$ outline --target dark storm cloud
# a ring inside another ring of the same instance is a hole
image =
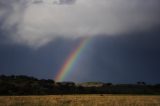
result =
[[[95,39],[95,43],[93,45],[96,49],[95,48],[92,52],[91,62],[92,61],[90,65],[92,71],[91,72],[91,76],[93,76],[97,78],[95,79],[103,80],[111,82],[126,82],[131,81],[129,82],[141,81],[145,81],[150,83],[154,82],[159,83],[160,81],[159,74],[160,76],[160,41],[159,43],[160,39],[159,33],[160,35],[160,30],[158,26],[157,28],[144,32],[136,32],[130,33],[117,37],[107,37],[109,38],[104,37]]]
[[[159,83],[160,81],[159,75],[160,75],[160,35],[159,37],[160,32],[159,27],[148,30],[147,32],[139,32],[127,33],[117,37],[113,36],[108,37],[104,36],[98,36],[93,38],[91,42],[81,55],[82,59],[77,63],[77,67],[81,67],[83,68],[71,70],[73,74],[78,71],[78,74],[75,74],[74,78],[71,76],[67,77],[66,80],[83,81],[96,81],[113,82],[117,83],[121,82],[126,83],[134,83],[138,81],[144,81],[148,83]],[[71,52],[71,51],[75,49],[75,45],[78,41],[63,39],[58,39],[53,42],[47,45],[36,51],[30,49],[23,46],[14,45],[12,46],[0,46],[0,65],[1,69],[0,74],[22,74],[35,76],[41,78],[53,78],[57,72],[61,67],[68,56]]]
[[[46,46],[41,48],[41,49],[36,51],[32,50],[25,46],[21,46],[16,44],[12,45],[0,45],[0,74],[4,74],[11,75],[11,74],[26,75],[35,76],[39,78],[49,78],[53,79],[56,73],[59,69],[63,63],[65,58],[69,55],[70,52],[74,47],[73,41],[72,43],[68,40],[64,40],[60,38]]]

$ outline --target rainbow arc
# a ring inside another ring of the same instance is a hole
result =
[[[70,54],[67,58],[62,66],[58,72],[55,77],[55,81],[59,82],[64,81],[64,80],[70,71],[72,71],[74,66],[77,62],[81,54],[90,40],[90,38],[88,37],[84,37],[86,38],[81,39],[80,43],[78,45]]]

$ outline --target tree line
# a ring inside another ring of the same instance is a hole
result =
[[[20,75],[18,76],[13,75],[11,76],[0,75],[0,95],[48,95],[67,94],[143,94],[160,95],[160,84],[151,85],[147,84],[144,82],[138,82],[135,84],[117,84],[98,82],[89,82],[81,83],[77,84],[73,82],[55,82],[54,80],[48,79],[37,79],[37,78]]]

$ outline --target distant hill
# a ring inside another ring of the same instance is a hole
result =
[[[86,82],[82,83],[76,84],[83,87],[101,87],[105,84],[102,82]]]
[[[150,85],[148,85],[144,82],[138,82],[135,84],[117,84],[98,82],[87,82],[75,84],[74,82],[55,82],[54,80],[48,79],[37,79],[37,78],[20,75],[21,76],[13,76],[15,75],[10,76],[0,75],[0,95],[46,95],[65,94],[143,94],[156,95],[160,95],[160,84]]]

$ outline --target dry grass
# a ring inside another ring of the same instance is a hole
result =
[[[134,96],[110,95],[68,95],[62,96],[64,95],[61,95],[57,96],[0,96],[0,106],[160,106],[160,96]]]

